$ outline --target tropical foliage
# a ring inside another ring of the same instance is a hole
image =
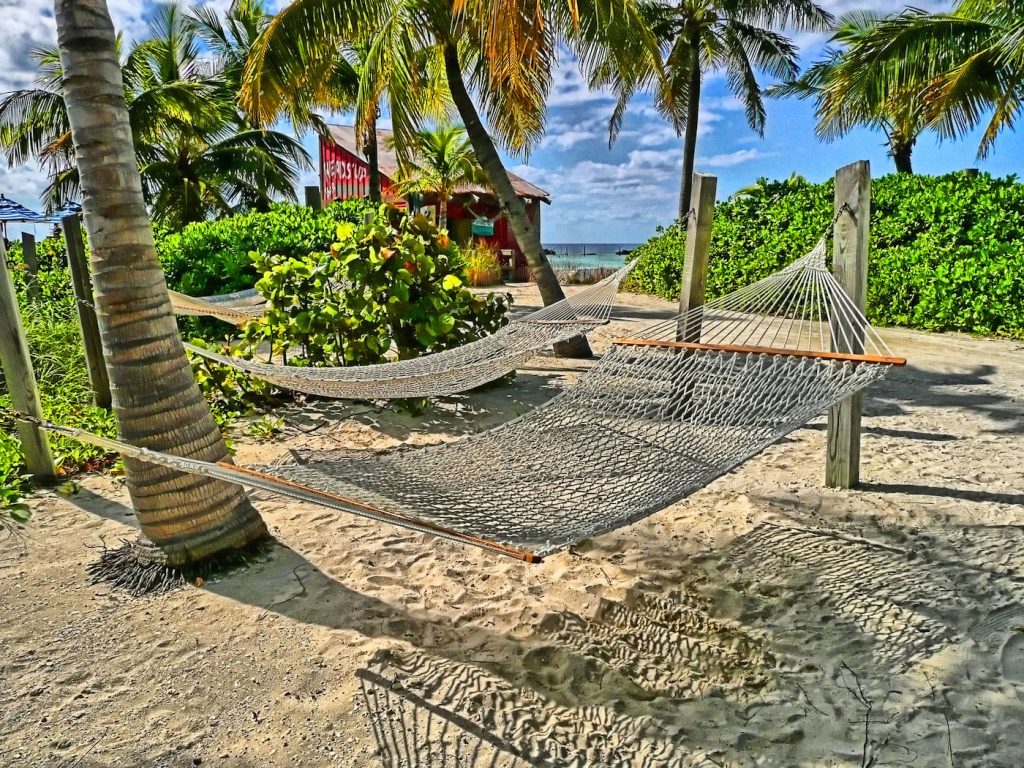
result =
[[[422,130],[417,132],[396,181],[399,192],[405,195],[416,193],[431,193],[436,196],[439,211],[438,226],[444,230],[447,226],[448,202],[460,186],[480,182],[483,173],[462,127],[443,126],[433,130]]]
[[[112,414],[93,405],[70,278],[65,268],[59,265],[41,269],[35,281],[35,291],[29,291],[29,277],[20,260],[20,250],[15,242],[9,254],[9,266],[14,280],[33,366],[35,370],[45,417],[59,423],[78,427],[110,437],[116,436],[116,423]],[[0,410],[0,516],[4,515],[4,508],[15,504],[29,485],[15,425],[6,412]],[[51,437],[54,459],[64,473],[109,464],[103,451],[65,438]],[[2,375],[0,375],[0,409],[9,409],[12,405]]]
[[[186,15],[177,5],[159,6],[150,23],[150,38],[132,46],[120,59],[124,93],[146,199],[156,222],[174,227],[241,209],[265,210],[274,198],[293,198],[299,170],[310,162],[299,142],[284,133],[258,128],[235,107],[239,76],[250,45],[270,19],[258,0],[234,0],[223,22],[203,8]],[[55,46],[32,52],[40,67],[34,87],[7,94],[0,103],[0,144],[10,166],[35,158],[50,179],[44,195],[48,211],[60,208],[67,200],[79,197],[79,180],[68,118],[62,95],[64,73]],[[202,56],[201,40],[215,53],[212,65]]]
[[[893,159],[898,172],[912,173],[912,151],[919,135],[927,128],[926,109],[923,92],[927,83],[916,83],[903,89],[888,91],[880,100],[868,81],[858,76],[853,67],[865,66],[856,49],[859,44],[874,33],[883,18],[869,13],[854,13],[842,18],[822,59],[812,65],[799,78],[768,88],[768,94],[777,97],[795,97],[814,101],[818,121],[816,133],[819,137],[830,142],[841,138],[857,127],[866,127],[883,131],[886,137],[889,154]]]
[[[1024,212],[1024,186],[1013,177],[1004,179],[955,173],[939,177],[892,175],[873,181],[867,314],[872,323],[924,329],[1024,337]],[[763,184],[719,205],[715,211],[708,276],[708,296],[718,296],[767,276],[810,248],[828,231],[832,216],[833,185],[783,181]],[[686,231],[674,224],[633,252],[640,262],[629,279],[632,289],[678,300]]]
[[[1000,133],[1014,128],[1024,108],[1024,5],[1003,0],[961,0],[952,13],[928,14],[913,8],[878,22],[849,53],[849,71],[837,85],[848,91],[865,94],[878,105],[897,94],[917,92],[924,106],[924,121],[943,137],[960,138],[984,124],[978,155],[986,156]]]
[[[176,232],[166,233],[157,239],[157,249],[170,287],[188,294],[198,296],[225,293],[252,288],[260,275],[251,256],[256,253],[270,253],[287,258],[303,258],[311,252],[328,250],[335,239],[338,224],[346,222],[360,223],[367,212],[375,211],[374,205],[365,200],[355,199],[332,204],[321,211],[286,203],[273,204],[268,212],[252,212],[219,220],[193,223]]]
[[[610,142],[616,138],[630,100],[639,92],[651,92],[657,111],[669,121],[678,134],[685,133],[678,218],[684,218],[690,206],[691,183],[695,162],[702,84],[706,76],[722,71],[731,91],[742,101],[750,128],[762,136],[766,115],[757,73],[792,80],[798,72],[796,43],[777,30],[822,30],[832,24],[832,16],[810,0],[683,0],[672,4],[648,2],[641,6],[641,17],[659,46],[660,58],[647,57],[643,47],[624,59],[621,52],[606,51],[605,55],[587,62],[592,87],[610,87],[618,99],[609,123]],[[635,43],[645,44],[644,38],[636,38]]]
[[[454,243],[423,216],[402,216],[396,223],[383,216],[361,226],[348,223],[337,225],[337,239],[326,252],[316,252],[300,258],[263,254],[253,255],[258,271],[263,275],[256,287],[268,300],[268,311],[262,319],[245,327],[244,347],[252,356],[269,343],[275,355],[299,365],[351,365],[387,362],[393,347],[400,360],[465,344],[504,326],[509,297],[477,296],[466,289],[464,264]]]

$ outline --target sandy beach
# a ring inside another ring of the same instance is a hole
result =
[[[132,767],[425,766],[1021,766],[1024,756],[1024,343],[883,329],[889,347],[911,361],[866,393],[861,488],[849,492],[824,489],[825,419],[819,419],[698,493],[633,526],[595,538],[533,565],[260,492],[253,497],[281,546],[246,570],[160,596],[137,599],[88,582],[85,572],[101,546],[134,536],[136,526],[119,477],[99,475],[80,477],[78,493],[38,492],[29,526],[0,534],[0,766],[61,768]],[[419,417],[360,403],[320,403],[281,410],[285,431],[270,442],[235,434],[239,464],[287,460],[290,449],[384,449],[450,440],[512,419],[555,395],[593,364],[545,354],[507,383],[437,402]],[[594,350],[673,313],[670,303],[624,294],[611,322],[593,334]],[[514,285],[517,309],[540,303],[532,286]]]

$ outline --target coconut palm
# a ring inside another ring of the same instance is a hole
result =
[[[460,127],[443,126],[433,130],[422,130],[417,133],[414,146],[408,149],[408,158],[403,164],[396,182],[399,192],[405,194],[430,192],[436,195],[439,209],[438,226],[444,230],[447,226],[448,202],[459,187],[479,181],[482,174],[464,129]]]
[[[944,137],[959,138],[985,124],[978,151],[979,157],[987,156],[999,134],[1014,127],[1024,108],[1024,5],[1018,1],[992,0],[962,0],[952,13],[928,14],[912,8],[879,22],[850,54],[850,70],[837,86],[870,95],[876,102],[882,102],[894,94],[917,90],[924,105],[926,123]]]
[[[144,191],[156,220],[174,227],[241,208],[265,209],[274,197],[293,197],[301,168],[311,163],[298,141],[282,133],[255,129],[234,106],[234,92],[225,85],[225,71],[230,76],[230,66],[211,71],[201,54],[195,21],[190,21],[175,5],[159,6],[150,24],[151,37],[133,47],[121,64],[121,76],[138,161],[143,171]],[[35,157],[51,179],[44,195],[49,211],[78,196],[78,173],[62,93],[64,74],[56,48],[35,51],[40,68],[35,87],[8,94],[0,104],[0,142],[11,166]]]
[[[922,92],[927,83],[920,83],[908,88],[887,92],[882,99],[877,99],[872,88],[864,88],[865,82],[849,70],[860,62],[854,57],[856,46],[871,35],[883,18],[869,13],[855,13],[844,16],[840,21],[823,58],[809,67],[799,78],[768,88],[767,95],[775,97],[794,97],[814,100],[818,120],[816,132],[820,138],[831,142],[846,135],[856,127],[866,127],[882,130],[886,136],[889,155],[893,158],[897,172],[912,173],[912,152],[918,136],[927,128]]]
[[[67,76],[62,92],[79,172],[85,223],[89,235],[98,320],[121,437],[128,442],[164,452],[216,462],[229,461],[225,443],[195,382],[183,348],[153,240],[142,187],[111,20],[104,0],[56,0],[55,8],[61,64]],[[125,459],[127,485],[142,533],[159,548],[159,560],[175,566],[185,565],[248,545],[268,535],[264,524],[239,486]]]
[[[644,2],[640,13],[660,45],[664,75],[660,76],[650,60],[638,55],[631,60],[646,65],[623,71],[617,60],[599,59],[588,63],[591,85],[611,87],[618,99],[609,124],[610,143],[616,138],[629,102],[638,92],[652,92],[656,108],[684,138],[679,214],[681,220],[688,213],[696,150],[701,93],[704,77],[722,71],[730,90],[743,102],[749,127],[762,136],[766,117],[758,76],[758,71],[779,79],[794,79],[798,73],[797,48],[779,29],[818,30],[830,27],[833,17],[811,0],[679,0],[674,3]]]
[[[359,41],[367,45],[368,59],[361,81],[356,123],[376,109],[378,95],[385,94],[398,148],[411,146],[433,93],[444,93],[455,106],[480,165],[531,268],[545,305],[565,297],[541,248],[538,228],[530,221],[523,201],[516,195],[496,146],[495,139],[512,152],[527,152],[543,134],[545,104],[559,41],[571,30],[573,41],[588,57],[598,44],[636,34],[637,25],[631,25],[633,0],[578,0],[525,6],[500,0],[447,0],[295,0],[279,13],[257,45],[247,72],[242,104],[263,119],[273,115],[291,92],[316,87],[339,46]],[[583,339],[560,348],[561,353],[590,354]],[[481,105],[490,133],[469,91],[471,86]],[[637,48],[607,44],[609,52]]]

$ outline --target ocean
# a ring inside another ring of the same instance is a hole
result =
[[[553,267],[562,269],[569,268],[580,268],[584,269],[601,268],[619,268],[625,263],[625,255],[616,251],[628,251],[638,247],[640,243],[545,243],[544,247],[555,254],[548,253],[548,257]]]

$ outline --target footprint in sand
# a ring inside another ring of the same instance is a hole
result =
[[[1024,684],[1024,628],[1019,627],[1003,646],[1001,653],[1001,662],[1004,678],[1016,684]]]

